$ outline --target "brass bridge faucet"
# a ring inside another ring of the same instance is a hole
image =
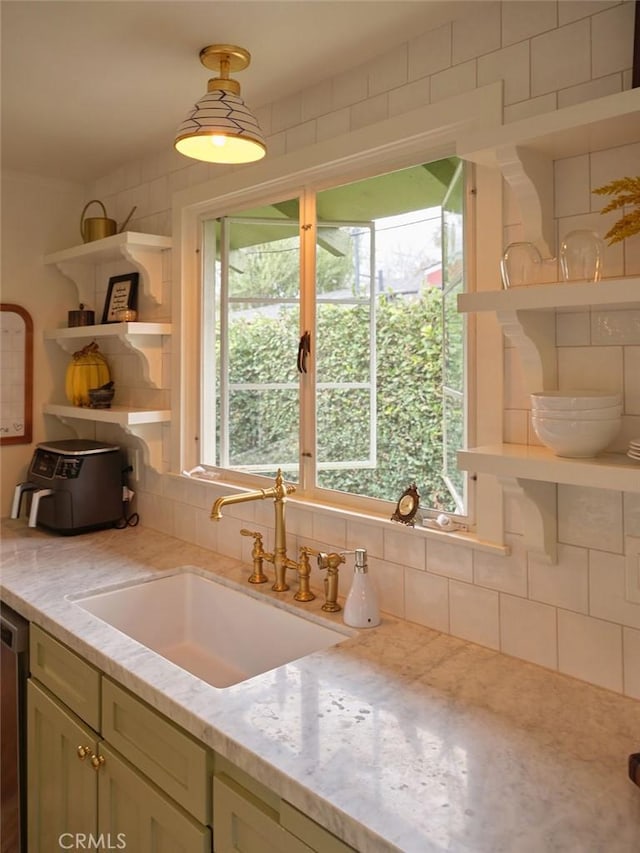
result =
[[[240,532],[246,536],[254,536],[254,545],[252,550],[253,572],[249,579],[250,583],[264,583],[267,579],[262,570],[262,561],[273,563],[275,573],[275,581],[271,589],[277,592],[287,591],[290,587],[286,582],[286,569],[293,569],[297,571],[300,583],[300,587],[294,598],[300,601],[310,601],[315,597],[309,588],[310,567],[308,559],[309,549],[301,547],[300,562],[287,558],[286,549],[285,506],[286,496],[296,491],[294,486],[283,482],[281,468],[277,470],[274,487],[219,498],[214,502],[210,516],[212,520],[218,520],[223,517],[221,511],[224,506],[270,498],[274,498],[275,524],[275,536],[274,551],[270,553],[264,551],[262,543],[262,534],[244,529]]]

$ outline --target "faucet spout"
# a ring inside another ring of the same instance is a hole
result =
[[[275,591],[284,591],[289,588],[285,578],[287,568],[297,567],[297,563],[295,563],[287,557],[286,550],[285,504],[287,495],[295,492],[295,486],[284,483],[281,470],[278,469],[274,486],[270,488],[218,498],[213,505],[210,516],[212,520],[219,520],[222,516],[222,508],[225,506],[270,498],[274,498],[275,524],[275,545],[273,554],[264,554],[263,559],[273,563],[275,571],[275,582],[272,588]]]

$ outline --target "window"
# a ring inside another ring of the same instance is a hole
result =
[[[465,442],[465,356],[463,318],[456,311],[456,296],[464,287],[464,188],[462,164],[452,157],[348,184],[319,189],[307,188],[300,196],[204,219],[203,370],[201,463],[271,477],[279,466],[306,493],[392,501],[414,480],[427,508],[463,514],[466,506],[466,476],[455,467],[455,451]]]

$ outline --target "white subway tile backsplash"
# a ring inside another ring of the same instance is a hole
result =
[[[640,536],[640,496],[561,486],[558,490],[558,565],[551,565],[523,549],[523,507],[510,495],[505,496],[504,521],[513,550],[511,557],[499,557],[399,527],[331,514],[290,503],[287,510],[288,550],[293,556],[301,542],[332,550],[365,546],[383,610],[553,669],[559,664],[563,672],[640,698],[640,636],[637,607],[621,597],[622,534]],[[482,2],[464,19],[417,36],[397,50],[258,110],[271,157],[311,145],[496,80],[503,81],[505,122],[534,116],[629,88],[630,17],[633,3],[604,0],[545,2]],[[556,319],[560,387],[624,388],[627,408],[621,438],[640,437],[640,347],[637,312],[599,310],[560,312]],[[265,547],[273,542],[273,501],[229,507],[222,522],[211,523],[208,512],[217,492],[213,485],[161,475],[146,466],[136,499],[143,523],[245,561],[249,571],[251,541],[238,533],[244,525],[265,531]],[[106,202],[109,214],[121,220],[140,199],[134,227],[152,233],[171,234],[171,194],[188,186],[227,173],[227,167],[194,164],[171,149],[126,165],[96,183],[95,195]],[[592,194],[592,188],[638,170],[640,143],[558,161],[555,166],[555,212],[559,236],[585,226],[603,234],[619,216],[598,214],[606,199]],[[507,441],[538,441],[529,434],[529,400],[517,354],[509,341],[505,351],[505,394],[504,433]],[[640,235],[606,250],[604,276],[640,273]],[[163,395],[145,385],[138,361],[130,364],[115,344],[114,372],[135,378],[138,401],[152,401]],[[521,211],[505,184],[502,227],[505,243],[524,238]],[[349,592],[352,557],[340,571],[341,595]],[[172,269],[170,253],[166,253],[164,295],[168,304]],[[545,265],[545,282],[558,279],[556,261]],[[169,426],[162,429],[163,460],[168,460]],[[163,352],[163,386],[170,372],[170,352]],[[313,565],[313,584],[321,588],[323,577]]]
[[[382,527],[374,524],[357,521],[350,518],[347,522],[346,543],[346,548],[350,550],[358,548],[366,548],[370,557],[383,557],[384,549],[384,537]]]
[[[525,409],[529,408],[530,402],[530,392],[526,385],[522,368],[521,360],[519,354],[515,348],[505,349],[504,362],[505,377],[504,378],[505,408],[512,409]]]
[[[530,553],[528,557],[529,599],[583,613],[588,613],[589,599],[588,549],[559,544],[557,564],[552,564],[540,556]]]
[[[622,673],[622,627],[612,623],[563,610],[558,610],[558,648],[559,670],[564,673],[621,693],[623,684]]]
[[[624,531],[626,536],[633,536],[640,537],[640,494],[634,493],[626,493],[623,495],[624,517]],[[637,435],[638,440],[640,440],[640,429]],[[640,463],[637,468],[640,477]]]
[[[558,95],[558,108],[560,109],[623,91],[623,82],[622,75],[618,73],[608,75],[591,81],[559,90]]]
[[[271,109],[272,133],[276,133],[299,124],[302,120],[302,110],[303,100],[301,94],[295,94],[274,102]]]
[[[628,628],[623,628],[623,645],[624,689],[625,695],[640,700],[640,631],[635,630]]]
[[[609,345],[614,344],[631,345],[635,344],[640,345],[640,309],[627,308],[627,310],[593,311],[591,317],[591,344],[596,345]]]
[[[522,101],[528,98],[530,93],[530,68],[529,43],[524,41],[478,58],[478,85],[480,86],[503,80],[504,105]]]
[[[436,29],[431,30],[411,40],[408,45],[408,80],[410,81],[425,77],[447,68],[451,65],[452,37],[452,26],[450,22]]]
[[[572,311],[570,312],[558,312],[556,315],[556,343],[558,347],[581,347],[588,346],[591,342],[591,314],[587,311],[576,312]]]
[[[376,58],[375,62],[370,66],[368,74],[368,93],[370,97],[404,85],[407,81],[408,55],[408,44],[403,44]]]
[[[510,123],[554,111],[557,106],[557,94],[554,92],[536,97],[513,104],[505,106],[504,111],[504,119],[505,123]]]
[[[389,103],[389,97],[387,93],[384,93],[357,103],[352,106],[350,112],[350,122],[353,130],[384,120],[388,117]]]
[[[369,66],[363,65],[337,76],[332,80],[333,102],[334,109],[338,109],[350,106],[368,97],[368,74]]]
[[[392,117],[422,106],[430,102],[430,78],[426,77],[415,81],[390,92],[389,93],[389,116]]]
[[[436,102],[469,91],[477,87],[477,68],[475,59],[465,63],[457,65],[431,76],[431,101]]]
[[[557,3],[546,0],[524,0],[524,2],[507,2],[502,4],[502,44],[507,45],[530,39],[534,36],[557,27]]]
[[[404,567],[393,563],[371,558],[368,563],[371,582],[376,590],[379,601],[383,602],[381,609],[399,618],[404,618],[405,599],[404,588]],[[341,589],[344,595],[348,595],[353,577],[353,563],[349,561],[346,567],[342,567],[342,578]]]
[[[333,110],[333,88],[331,80],[326,80],[304,91],[302,99],[302,121],[304,122],[322,115],[329,113]]]
[[[472,4],[465,15],[460,17],[453,22],[453,45],[452,60],[454,65],[463,63],[470,59],[499,49],[501,45],[501,3],[496,0],[485,0],[485,2]]]
[[[285,131],[286,139],[285,143],[287,152],[295,151],[313,144],[317,141],[317,124],[315,120],[312,120],[299,124]]]
[[[419,535],[414,535],[414,530],[397,527],[399,529],[384,529],[384,559],[390,562],[423,570],[426,568],[425,547],[425,539]]]
[[[634,26],[634,4],[629,2],[618,5],[593,16],[591,20],[592,52],[592,77],[596,78],[616,72],[622,71],[631,67],[633,56],[633,41],[631,37]]]
[[[404,573],[404,590],[405,594],[404,613],[407,620],[447,633],[449,629],[449,590],[447,578],[407,568]]]
[[[499,594],[495,591],[486,589],[462,582],[451,580],[449,584],[450,608],[450,630],[454,635],[491,648],[499,649],[500,644],[499,621]]]
[[[518,597],[502,594],[500,598],[500,627],[501,651],[505,653],[551,669],[557,669],[557,647],[556,608]]]
[[[510,535],[505,537],[505,543],[510,547],[510,554],[505,556],[479,551],[473,551],[473,571],[474,583],[483,587],[487,587],[521,596],[527,596],[527,574],[526,553],[522,537]]]
[[[350,109],[346,107],[339,110],[333,111],[325,115],[320,116],[316,121],[317,129],[317,138],[318,142],[328,139],[332,139],[348,132],[350,127]]]
[[[591,211],[591,193],[589,184],[590,168],[590,160],[588,154],[557,160],[554,165],[554,204],[556,217],[563,217],[587,214]]]
[[[640,143],[624,145],[602,151],[595,152],[590,155],[591,167],[591,190],[628,175],[637,175],[640,159]],[[612,199],[606,195],[592,194],[592,210],[598,211]],[[608,227],[620,217],[620,211],[615,211],[610,219],[604,219],[600,221],[609,223]]]
[[[558,349],[558,366],[559,388],[564,389],[589,389],[608,391],[622,391],[623,350],[621,346],[597,347],[563,347]]]
[[[590,25],[589,20],[581,20],[533,38],[531,42],[531,96],[535,97],[564,88],[586,82],[591,79],[591,64]]]
[[[347,538],[347,521],[333,514],[314,513],[312,517],[312,524],[313,538],[318,541],[322,542],[331,543],[332,547],[339,549],[345,549]]]
[[[590,615],[640,630],[640,603],[635,603],[627,600],[625,596],[625,556],[595,551],[591,551],[589,565],[590,593]]]
[[[528,439],[528,419],[529,415],[527,410],[513,410],[505,409],[503,421],[504,441],[508,443],[526,444]]]
[[[616,491],[571,485],[558,485],[558,538],[560,542],[617,553],[623,553],[622,506],[622,494]]]
[[[624,382],[625,404],[625,413],[632,415],[640,415],[640,346],[629,346],[624,348]]]
[[[428,538],[426,545],[426,567],[428,572],[470,582],[473,578],[473,568],[472,551],[465,547],[436,539]]]
[[[608,8],[618,4],[621,0],[558,0],[558,24],[561,26],[579,19],[588,17]]]

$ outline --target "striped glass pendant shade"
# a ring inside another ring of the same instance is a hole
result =
[[[207,68],[220,67],[220,77],[209,80],[207,93],[196,103],[178,129],[174,144],[177,150],[184,155],[201,161],[225,164],[253,163],[266,155],[266,144],[257,120],[240,96],[240,84],[228,77],[229,70],[240,70],[249,64],[250,56],[243,48],[229,45],[211,45],[200,52],[200,60]]]

